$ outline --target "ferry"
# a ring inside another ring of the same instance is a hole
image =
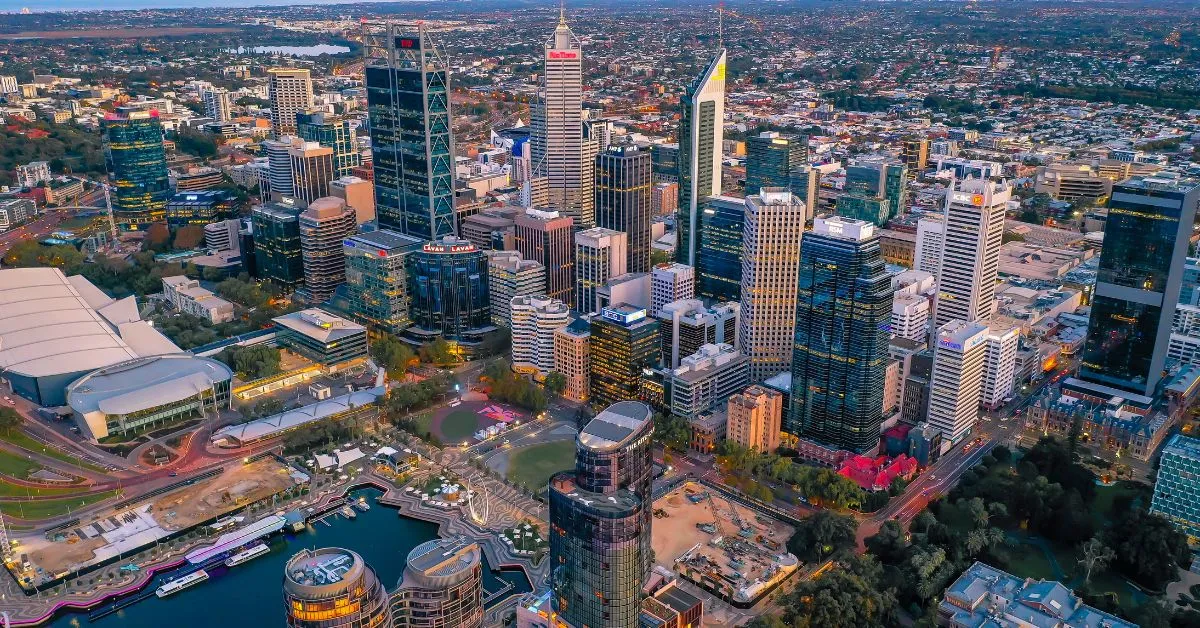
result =
[[[227,567],[233,567],[258,557],[270,551],[268,547],[264,544],[259,544],[251,548],[238,553],[225,560],[224,563]]]
[[[353,509],[347,505],[341,508],[340,511],[342,515],[349,519],[355,519],[357,515]]]
[[[162,598],[166,597],[207,580],[209,576],[206,571],[202,570],[197,571],[167,583],[157,588],[156,593],[157,597]]]
[[[365,497],[366,496],[360,496],[353,504],[354,508],[364,512],[368,511],[370,507]]]
[[[241,521],[241,517],[224,516],[217,519],[214,523],[209,526],[212,531],[220,531],[230,527]]]

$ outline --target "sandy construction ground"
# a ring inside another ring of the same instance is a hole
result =
[[[270,457],[245,465],[239,465],[218,476],[158,497],[153,503],[152,512],[161,527],[168,530],[177,530],[187,528],[236,508],[259,500],[292,486],[294,482],[288,469]]]

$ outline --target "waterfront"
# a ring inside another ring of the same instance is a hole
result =
[[[417,545],[436,536],[436,524],[398,516],[396,509],[374,503],[379,491],[367,490],[354,493],[367,495],[372,507],[351,522],[336,514],[326,519],[331,525],[312,523],[306,531],[294,536],[278,536],[272,541],[270,553],[231,569],[222,567],[211,570],[212,579],[166,599],[152,597],[91,624],[86,613],[65,614],[49,624],[55,628],[88,625],[116,628],[145,628],[169,625],[173,628],[202,628],[221,625],[284,626],[281,587],[284,566],[288,558],[301,548],[342,547],[358,552],[376,571],[389,589],[394,587],[402,574],[408,552]],[[521,570],[504,571],[498,574],[484,568],[484,589],[494,591],[504,586],[504,581],[515,583],[514,593],[530,590],[530,585]],[[154,588],[167,578],[159,576],[147,587]]]

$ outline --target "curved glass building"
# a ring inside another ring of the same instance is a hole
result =
[[[393,625],[397,628],[419,627],[426,628],[478,628],[482,625],[484,612],[482,586],[481,548],[465,538],[432,540],[419,545],[409,553],[404,574],[392,596]]]
[[[392,617],[387,594],[373,569],[355,552],[338,548],[324,548],[315,550],[303,550],[291,558],[286,565],[283,588],[286,611],[286,625],[290,628],[372,628],[392,625]]]
[[[411,312],[412,326],[405,333],[412,339],[419,342],[430,341],[439,336],[465,346],[468,350],[494,329],[491,319],[488,260],[485,254],[468,241],[451,236],[425,244],[422,249],[411,254]]]

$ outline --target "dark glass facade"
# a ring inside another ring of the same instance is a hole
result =
[[[602,309],[600,314],[592,319],[590,340],[591,364],[590,397],[593,405],[601,407],[624,400],[637,399],[642,369],[656,364],[659,355],[658,340],[658,321],[647,317],[645,310],[622,304]]]
[[[718,122],[715,118],[716,104],[710,101],[701,102],[698,107],[699,115],[696,120],[688,113],[693,110],[689,100],[693,95],[690,89],[684,100],[683,115],[679,126],[678,181],[680,198],[678,208],[676,259],[681,263],[691,265],[695,263],[694,256],[703,248],[697,241],[695,253],[691,244],[702,236],[704,228],[701,212],[691,215],[690,210],[693,200],[691,196],[693,186],[702,190],[710,188],[714,176],[720,176],[720,172],[714,174],[710,159],[705,157],[721,147],[715,147],[714,131]],[[693,125],[699,126],[699,142],[693,147],[690,141]],[[698,167],[693,174],[690,164],[694,153],[698,156]],[[704,198],[696,198],[695,202],[699,207]]]
[[[763,187],[784,188],[796,193],[793,189],[793,176],[808,159],[808,136],[782,136],[773,132],[747,138],[746,145],[746,175],[745,196],[757,195]]]
[[[258,278],[268,280],[290,292],[303,284],[303,264],[299,220],[300,208],[282,203],[272,203],[263,206],[255,207],[252,212],[255,266]]]
[[[454,192],[454,164],[449,97],[449,69],[426,34],[416,36],[396,36],[388,39],[385,58],[372,58],[365,70],[378,226],[413,236],[433,240],[455,233]]]
[[[652,566],[651,533],[652,430],[652,411],[645,403],[625,401],[610,405],[587,424],[577,437],[576,471],[556,474],[549,482],[552,603],[562,619],[577,627],[638,627],[642,586]]]
[[[1081,379],[1152,397],[1164,370],[1172,322],[1182,283],[1189,241],[1200,198],[1200,181],[1193,179],[1132,178],[1115,185],[1109,203],[1109,210],[1087,337],[1080,368]]]
[[[495,329],[491,322],[488,263],[486,255],[469,242],[451,236],[425,245],[421,250],[411,254],[411,325],[406,334],[418,341],[431,340],[438,337],[470,346],[479,342],[483,335]]]
[[[345,259],[346,283],[339,288],[334,300],[346,315],[374,329],[399,334],[410,324],[407,262],[409,254],[422,249],[423,240],[386,230],[353,235],[342,242]]]
[[[650,272],[651,232],[652,211],[651,204],[651,158],[648,152],[639,150],[634,146],[612,147],[595,158],[595,214],[596,226],[622,232],[627,235],[627,255],[626,272],[635,273]]]
[[[355,144],[355,135],[349,121],[322,111],[299,112],[296,116],[297,136],[309,142],[317,142],[322,145],[333,149],[333,165],[335,178],[352,175],[353,169],[361,165],[361,156]]]
[[[114,190],[112,201],[114,219],[122,229],[131,230],[144,229],[150,223],[162,221],[165,217],[166,204],[172,195],[166,161],[162,127],[157,111],[140,111],[121,108],[105,116],[103,125],[105,132],[105,155]]]
[[[837,236],[817,230],[805,234],[801,247],[796,328],[792,367],[792,414],[783,431],[839,448],[859,452],[871,451],[877,447],[882,419],[883,386],[888,358],[892,293],[877,237],[873,235],[860,239]]]
[[[716,301],[741,301],[741,260],[743,253],[743,231],[745,219],[744,199],[731,197],[710,197],[702,202],[699,212],[701,227],[695,260],[696,274],[696,292],[699,297]]]

